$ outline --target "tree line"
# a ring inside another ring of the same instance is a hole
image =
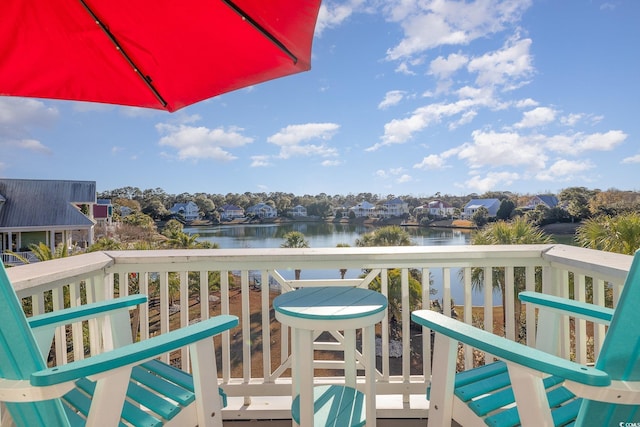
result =
[[[364,193],[341,195],[331,195],[324,193],[299,195],[283,192],[254,192],[220,194],[194,193],[169,194],[160,188],[141,190],[136,187],[124,187],[99,193],[98,198],[111,200],[115,208],[125,206],[136,212],[140,212],[156,220],[165,220],[171,217],[170,208],[177,203],[185,203],[191,201],[197,204],[204,219],[214,221],[219,220],[220,210],[224,205],[235,205],[245,209],[258,203],[263,202],[275,208],[282,216],[296,205],[303,205],[307,210],[308,215],[323,218],[330,216],[335,208],[349,207],[361,202],[366,201],[375,205],[398,197],[408,204],[411,213],[416,208],[434,200],[441,200],[461,211],[469,200],[480,198],[493,198],[501,200],[501,207],[497,215],[498,219],[506,219],[526,214],[531,222],[539,225],[561,221],[571,221],[578,222],[588,218],[604,215],[615,216],[619,214],[631,212],[640,212],[640,192],[614,189],[602,190],[583,187],[570,187],[562,190],[556,194],[544,193],[558,197],[559,205],[551,209],[541,206],[534,211],[525,212],[522,207],[527,205],[533,194],[519,194],[508,191],[492,191],[481,194],[456,195],[436,193],[430,196],[417,197],[412,195],[404,195]]]

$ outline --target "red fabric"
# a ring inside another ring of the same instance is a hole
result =
[[[257,31],[221,0],[84,0],[115,37],[144,74],[151,78],[152,83],[169,105],[163,107],[78,0],[0,1],[0,95],[79,100],[163,109],[174,111],[196,102],[233,90],[309,69],[313,36],[320,0],[235,0],[236,4],[285,45],[299,59],[296,64],[270,41]]]

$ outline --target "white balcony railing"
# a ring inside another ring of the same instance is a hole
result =
[[[524,282],[527,290],[535,289],[537,280],[545,293],[588,300],[604,306],[608,295],[614,307],[633,257],[559,245],[525,245],[521,246],[431,246],[356,248],[114,251],[85,254],[57,260],[10,268],[8,274],[18,294],[35,313],[138,292],[150,295],[150,304],[139,309],[140,340],[219,313],[238,314],[241,325],[217,341],[222,385],[230,397],[230,404],[225,410],[225,419],[290,419],[290,348],[288,331],[277,323],[271,309],[272,296],[300,286],[345,285],[368,287],[371,282],[379,283],[382,294],[395,298],[400,277],[400,332],[395,334],[387,316],[376,332],[380,337],[377,378],[378,418],[426,418],[428,414],[425,387],[430,377],[431,343],[429,331],[412,328],[410,321],[410,278],[416,270],[420,273],[422,289],[419,303],[426,308],[431,298],[441,299],[444,313],[451,313],[452,290],[463,299],[455,301],[455,312],[461,320],[469,323],[481,321],[485,328],[513,339],[525,336],[516,315],[514,284]],[[599,352],[605,330],[587,323],[566,319],[561,326],[562,354],[587,364]],[[84,343],[83,325],[79,324],[66,331],[58,331],[55,342],[55,361],[59,364],[101,351],[92,342]],[[325,356],[329,350],[340,349],[340,340],[329,339],[317,346],[316,382],[340,381],[340,360]],[[472,273],[483,272],[485,283],[492,283],[493,275],[499,275],[505,289],[504,323],[499,310],[494,313],[494,294],[490,285],[481,290],[484,301],[483,307],[473,307]],[[323,277],[338,277],[341,269],[363,272],[362,278],[309,280],[289,280],[293,269],[331,272]],[[525,307],[522,318],[526,319],[526,342],[534,345],[535,312]],[[480,356],[471,349],[462,349],[461,364],[468,368]],[[164,356],[185,369],[190,368],[180,363],[189,360],[184,353]],[[211,290],[208,285],[210,275],[219,276],[219,289]],[[395,346],[401,349],[401,358],[392,357]],[[438,288],[438,295],[430,296],[430,288]]]

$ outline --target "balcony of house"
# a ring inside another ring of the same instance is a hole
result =
[[[215,339],[220,386],[229,397],[222,418],[232,426],[253,420],[253,425],[291,425],[292,380],[291,331],[276,320],[272,302],[281,293],[308,286],[352,286],[373,289],[388,297],[389,304],[383,320],[376,326],[376,417],[379,425],[424,425],[430,413],[426,390],[431,378],[432,342],[430,331],[411,323],[410,316],[413,309],[434,307],[433,299],[442,312],[508,338],[534,346],[536,315],[534,308],[517,304],[516,289],[531,290],[615,307],[633,257],[561,245],[510,246],[429,246],[357,248],[113,251],[89,253],[56,260],[9,268],[6,272],[29,315],[137,293],[149,295],[148,303],[131,312],[132,330],[140,341],[219,314],[236,314],[240,325]],[[561,355],[585,364],[592,363],[603,342],[605,327],[567,318],[559,325],[562,342]],[[344,347],[339,334],[321,334],[314,347],[314,384],[341,384],[344,376]],[[86,336],[89,325],[78,324],[56,332],[49,363],[62,364],[101,352]],[[472,348],[459,347],[459,371],[483,363],[485,355]],[[164,355],[162,360],[189,371],[187,349]],[[361,339],[356,337],[357,388],[365,389]],[[340,279],[343,270],[359,273],[352,278]],[[318,276],[336,278],[314,279],[312,272],[332,272]],[[301,270],[303,279],[291,279],[294,270]],[[491,285],[498,284],[504,291],[504,296]]]

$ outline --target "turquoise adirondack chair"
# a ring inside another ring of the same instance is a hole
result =
[[[212,337],[237,325],[237,316],[222,315],[143,341],[132,343],[129,310],[139,304],[146,302],[146,296],[129,296],[27,318],[3,267],[0,263],[0,400],[6,409],[2,411],[2,425],[34,426],[121,425],[153,426],[167,424],[179,425],[222,426],[221,408],[225,403],[218,387],[217,369]],[[56,327],[95,318],[101,326],[102,337],[115,337],[104,345],[113,349],[91,357],[52,368],[47,367],[46,360]],[[157,356],[189,345],[193,376],[157,360]]]
[[[540,342],[557,342],[557,335],[550,340],[549,335],[553,336],[562,317],[566,315],[602,324],[609,325],[601,350],[594,367],[580,365],[539,349],[525,346],[457,321],[430,310],[419,310],[412,313],[412,321],[435,331],[433,374],[428,396],[430,401],[428,425],[451,427],[452,418],[463,426],[481,425],[498,426],[640,426],[640,313],[640,250],[635,255],[617,306],[615,310],[532,292],[520,292],[520,300],[539,308],[538,335]],[[495,356],[500,361],[456,374],[455,370],[459,341]]]

